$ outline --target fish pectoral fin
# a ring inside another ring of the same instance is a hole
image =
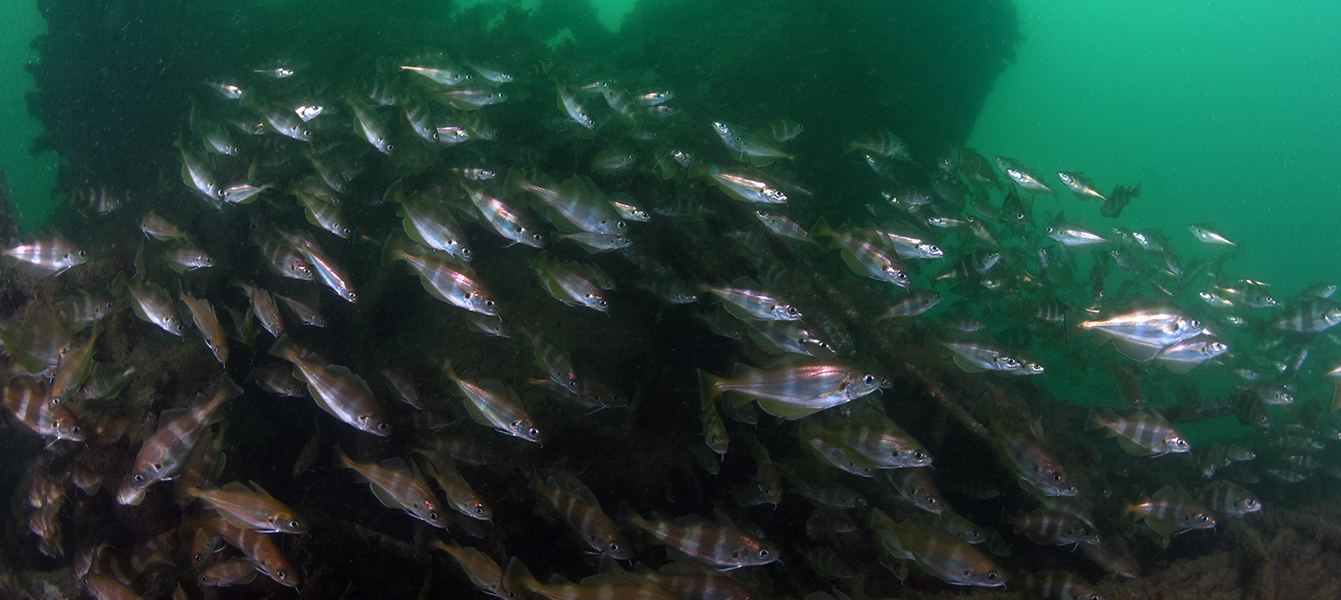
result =
[[[388,508],[399,509],[409,512],[408,508],[396,499],[387,491],[375,484],[371,484],[371,488],[375,496]]]
[[[774,400],[758,399],[759,407],[772,415],[787,420],[794,420],[806,417],[820,411],[821,409],[790,404]]]
[[[960,367],[964,371],[970,373],[977,373],[986,371],[986,369],[979,365],[970,361],[959,355],[955,355],[953,359],[956,365]]]
[[[1127,438],[1123,437],[1118,437],[1117,440],[1122,449],[1130,454],[1137,456],[1148,456],[1153,454],[1152,451],[1139,445]]]
[[[1139,362],[1148,362],[1154,358],[1162,349],[1162,347],[1150,345],[1114,337],[1112,340],[1114,345],[1120,353],[1128,357]]]

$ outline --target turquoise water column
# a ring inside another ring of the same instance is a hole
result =
[[[35,157],[30,154],[33,139],[40,133],[41,125],[29,116],[24,95],[34,88],[32,76],[23,68],[28,62],[36,60],[38,54],[30,48],[31,39],[46,31],[46,23],[39,15],[34,0],[0,0],[0,13],[6,16],[0,20],[0,165],[6,173],[11,196],[22,228],[27,232],[42,225],[54,208],[50,195],[56,173],[57,157],[52,151]]]

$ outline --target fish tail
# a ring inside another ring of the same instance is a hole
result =
[[[718,385],[724,379],[713,375],[699,368],[698,372],[699,376],[701,396],[704,403],[715,401],[716,398],[721,395],[722,391]]]
[[[825,217],[821,216],[810,230],[812,239],[816,239],[823,236],[827,236],[832,237],[835,232],[831,226],[828,223]]]
[[[383,266],[399,260],[404,260],[409,254],[406,249],[406,242],[396,235],[388,235],[383,245],[381,259]]]
[[[1110,423],[1104,417],[1100,412],[1091,409],[1088,414],[1086,421],[1085,429],[1088,431],[1103,429],[1107,428]]]
[[[518,558],[514,556],[510,560],[507,566],[501,583],[505,591],[514,594],[518,591],[525,591],[530,590],[532,586],[539,583],[533,576],[528,569]]]

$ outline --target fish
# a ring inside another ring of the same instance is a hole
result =
[[[242,389],[226,378],[213,395],[207,399],[199,395],[194,404],[186,409],[169,409],[160,414],[157,430],[143,441],[130,471],[116,492],[116,501],[122,505],[137,505],[141,502],[148,487],[156,482],[172,479],[185,469],[193,449],[209,427],[220,419],[219,411],[227,401],[242,394]]]
[[[600,312],[609,312],[609,303],[603,296],[602,287],[587,265],[560,262],[541,254],[530,265],[539,278],[543,287],[555,298],[570,306],[591,308]]]
[[[220,363],[226,365],[229,355],[228,343],[223,329],[213,309],[207,300],[199,299],[184,291],[179,293],[179,298],[186,306],[206,346]]]
[[[449,544],[435,538],[429,542],[432,549],[445,551],[457,563],[475,585],[483,591],[502,600],[514,600],[516,596],[515,592],[503,588],[503,570],[496,562],[478,549],[463,547],[453,539]]]
[[[912,157],[907,148],[907,144],[901,139],[893,134],[887,129],[883,129],[876,133],[844,138],[843,149],[845,153],[857,150],[862,150],[876,156],[912,162]]]
[[[158,283],[138,279],[128,280],[124,272],[119,272],[110,286],[115,294],[127,296],[137,317],[158,327],[171,334],[179,337],[184,334],[185,326],[170,297]]]
[[[1024,426],[994,413],[990,420],[991,437],[1002,461],[1017,477],[1022,487],[1048,497],[1073,497],[1079,495],[1079,490],[1071,481],[1064,467],[1044,442],[1041,425],[1036,421]]]
[[[541,595],[550,600],[677,600],[679,596],[640,576],[628,573],[605,573],[583,579],[581,583],[573,584],[559,577],[548,584],[539,582],[517,558],[513,557],[505,570],[503,587],[513,594],[530,592]]]
[[[1204,327],[1200,321],[1176,305],[1165,303],[1137,302],[1126,307],[1109,318],[1081,321],[1077,326],[1084,330],[1095,330],[1110,336],[1119,351],[1130,358],[1139,362],[1148,362],[1158,355],[1163,348],[1192,338],[1203,333]]]
[[[554,78],[557,94],[557,105],[559,109],[568,119],[586,129],[593,130],[597,127],[597,123],[592,119],[583,105],[572,93],[569,88]]]
[[[54,403],[49,390],[42,384],[27,378],[17,378],[11,380],[0,389],[0,403],[17,422],[21,423],[29,430],[38,435],[56,440],[64,440],[82,442],[88,439],[88,434],[71,408],[59,402]]]
[[[254,563],[245,559],[232,559],[205,567],[200,573],[198,580],[201,585],[212,587],[226,587],[236,585],[244,585],[252,582],[258,572]]]
[[[444,364],[443,371],[456,386],[465,399],[466,410],[476,422],[511,436],[535,443],[543,443],[543,435],[525,409],[514,390],[499,381],[488,379],[475,382],[466,381],[458,376],[449,358]]]
[[[473,269],[444,252],[419,253],[408,244],[394,238],[388,238],[384,252],[384,262],[402,260],[418,275],[425,290],[436,299],[471,312],[497,317],[500,313],[490,292],[479,279]]]
[[[473,255],[460,224],[445,206],[419,194],[408,194],[404,192],[403,180],[397,180],[383,195],[383,201],[399,204],[404,232],[414,241],[429,248],[446,252],[464,262],[469,263]]]
[[[277,339],[283,335],[285,330],[282,317],[279,312],[278,306],[269,292],[250,283],[234,280],[231,285],[242,289],[251,302],[251,311],[261,322],[264,329]]]
[[[717,511],[718,523],[714,524],[696,516],[683,517],[672,522],[654,513],[650,520],[642,517],[630,507],[626,505],[621,508],[622,520],[631,526],[649,534],[672,549],[672,554],[680,559],[724,569],[732,569],[769,564],[780,560],[780,550],[771,544],[736,527],[724,513]]]
[[[1096,200],[1101,202],[1105,202],[1109,199],[1103,195],[1097,188],[1093,180],[1081,172],[1058,172],[1057,175],[1059,180],[1069,189],[1078,200]]]
[[[833,230],[822,217],[812,229],[812,237],[831,237],[836,247],[841,248],[843,260],[854,273],[906,288],[911,286],[911,278],[896,250],[881,236],[871,235],[866,231],[841,232]]]
[[[878,318],[885,318],[906,319],[924,314],[940,303],[942,295],[932,290],[924,289],[910,289],[908,293],[902,296],[883,314]]]
[[[336,456],[338,465],[355,471],[363,481],[369,483],[374,494],[386,507],[402,510],[432,526],[447,529],[446,515],[440,512],[438,500],[418,473],[416,468],[399,458],[389,459],[380,463],[362,463],[354,461],[337,445]]]
[[[1007,577],[1000,567],[967,543],[940,532],[917,528],[908,523],[896,523],[878,509],[871,509],[870,526],[876,536],[878,545],[898,558],[912,559],[927,573],[953,585],[967,585],[983,587],[1003,587],[1006,583]]]
[[[866,396],[880,389],[886,383],[883,379],[846,360],[826,357],[784,361],[761,369],[751,369],[739,364],[730,378],[720,378],[699,370],[700,382],[705,394],[713,397],[730,392],[758,401],[761,408],[773,415],[788,420],[798,419]]]
[[[240,482],[234,481],[218,489],[193,487],[186,490],[186,497],[201,500],[219,511],[221,516],[239,527],[250,529],[263,533],[278,533],[302,534],[307,532],[308,527],[305,521],[291,508],[272,497],[258,485],[253,482],[250,487]]]
[[[1170,486],[1166,486],[1147,498],[1143,498],[1136,503],[1127,503],[1122,510],[1123,515],[1135,515],[1138,520],[1143,519],[1150,528],[1161,535],[1167,536],[1192,530],[1213,528],[1216,523],[1209,510],[1183,492],[1176,491]]]
[[[34,277],[40,279],[61,274],[71,268],[88,262],[89,258],[88,254],[62,235],[55,233],[52,237],[37,239],[28,243],[21,243],[16,240],[10,240],[10,244],[0,252],[5,256],[16,260],[23,269]]]
[[[1217,515],[1227,518],[1241,518],[1253,513],[1259,512],[1264,509],[1261,501],[1249,491],[1229,481],[1218,481],[1204,488],[1199,496],[1204,505]]]
[[[466,190],[468,196],[481,218],[497,233],[514,244],[521,244],[537,248],[544,248],[545,238],[537,226],[533,224],[530,218],[506,202],[479,189],[463,183],[461,187]]]
[[[1146,411],[1140,411],[1128,418],[1119,418],[1110,411],[1091,411],[1086,424],[1086,430],[1104,430],[1107,435],[1117,438],[1120,446],[1130,454],[1141,456],[1159,456],[1170,453],[1185,453],[1191,451],[1191,445],[1156,411],[1150,409]]]
[[[1102,600],[1102,596],[1087,582],[1077,575],[1061,571],[1045,571],[1037,573],[1023,573],[1019,580],[1021,586],[1028,590],[1037,597],[1049,600]]]
[[[282,585],[295,588],[301,585],[302,579],[300,572],[293,568],[284,554],[265,534],[237,526],[218,516],[204,520],[202,527],[215,532],[231,545],[241,551],[246,558],[255,565],[256,569]]]
[[[306,385],[309,393],[320,409],[361,431],[381,437],[389,437],[394,429],[366,382],[347,367],[328,363],[318,355],[306,351],[295,344],[286,335],[281,335],[270,349],[270,354],[292,364],[294,377]]]
[[[1100,544],[1100,538],[1091,525],[1067,512],[1044,508],[1026,514],[1010,515],[1003,515],[1014,528],[1017,533],[1022,533],[1035,543],[1041,545],[1059,545]]]
[[[589,488],[578,484],[574,490],[563,486],[551,475],[542,482],[539,476],[532,474],[529,486],[541,501],[558,513],[591,551],[618,560],[629,560],[634,556],[633,549],[612,519],[603,512],[599,502]]]
[[[1046,194],[1056,196],[1056,192],[1047,185],[1040,174],[1026,167],[1016,160],[998,155],[993,162],[1008,178],[1030,194]]]
[[[774,320],[795,321],[803,318],[800,310],[787,303],[778,295],[768,290],[750,278],[742,277],[729,284],[705,285],[700,286],[701,291],[711,293],[724,301],[725,309],[734,316],[743,320]]]
[[[444,458],[439,455],[430,453],[424,455],[428,460],[427,464],[429,475],[439,484],[439,488],[443,490],[449,506],[458,512],[464,515],[480,521],[488,521],[492,519],[493,512],[479,495],[470,486],[451,461]]]
[[[1196,238],[1200,241],[1208,245],[1215,246],[1237,246],[1237,244],[1220,231],[1218,227],[1209,223],[1197,223],[1188,226],[1188,231]]]
[[[757,168],[740,166],[723,168],[715,165],[708,170],[708,176],[729,198],[750,203],[783,204],[788,203],[788,196],[775,179]]]

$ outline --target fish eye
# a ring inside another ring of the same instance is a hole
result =
[[[355,302],[357,298],[355,293],[351,291],[347,295],[348,300],[351,302]]]
[[[871,374],[866,374],[862,381],[867,385],[873,385],[877,382],[875,376]]]
[[[772,554],[766,549],[761,549],[758,554],[760,558],[767,558]]]
[[[920,460],[925,458],[925,454],[923,452],[919,451],[914,451],[912,455],[916,459]]]
[[[483,514],[484,510],[482,505],[476,505],[473,510],[477,514]]]
[[[534,428],[529,428],[528,431],[529,435],[533,437],[539,437],[540,433],[538,429]]]
[[[539,242],[543,240],[542,236],[541,235],[537,233],[532,235],[532,239],[537,242]]]
[[[795,307],[791,307],[789,306],[786,310],[787,314],[792,316],[799,315],[799,311]]]
[[[937,505],[939,502],[938,498],[933,497],[929,497],[926,499],[926,503],[933,506]]]
[[[1204,523],[1209,521],[1210,520],[1208,516],[1203,514],[1199,516],[1199,521]]]
[[[621,549],[618,543],[610,543],[609,546],[609,550],[612,552],[617,552]]]
[[[622,230],[626,228],[627,224],[622,220],[618,220],[615,225],[616,229]]]
[[[492,307],[496,304],[495,303],[494,301],[490,299],[486,299],[483,304],[487,307]]]
[[[275,578],[282,580],[287,579],[287,573],[282,570],[275,571]]]
[[[438,520],[439,518],[438,514],[435,512],[431,512],[428,514],[429,520],[434,521]]]
[[[144,481],[144,476],[138,474],[133,477],[133,479],[136,483],[140,483]]]
[[[291,528],[296,529],[300,527],[301,527],[301,525],[298,521],[294,520],[291,520],[288,525]]]
[[[1052,481],[1055,483],[1059,483],[1062,481],[1062,477],[1059,473],[1054,473],[1051,477]]]
[[[377,429],[381,431],[388,431],[390,427],[388,423],[380,423],[377,425]]]
[[[994,572],[989,572],[986,577],[989,581],[993,581],[998,580],[999,576],[996,572],[992,571]]]
[[[468,259],[471,257],[472,253],[469,248],[462,248],[459,252],[462,257]]]
[[[76,425],[70,428],[70,432],[73,434],[79,434],[82,430],[80,426]]]

